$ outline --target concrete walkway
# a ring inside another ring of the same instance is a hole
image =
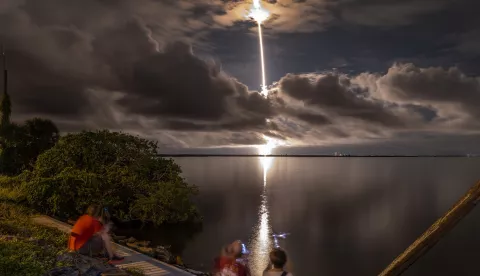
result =
[[[115,243],[114,245],[117,255],[125,257],[125,260],[115,266],[121,268],[136,268],[140,269],[148,276],[179,275],[191,276],[192,274],[176,267],[157,260],[121,245]],[[58,229],[66,233],[70,233],[71,229],[71,225],[65,223],[47,216],[37,216],[32,219],[37,223],[49,227]]]

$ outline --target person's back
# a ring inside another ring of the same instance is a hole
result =
[[[86,214],[80,217],[72,228],[70,241],[69,242],[69,249],[74,250],[78,250],[98,232],[102,230],[103,227],[101,223],[91,215]]]
[[[294,276],[290,273],[282,270],[278,271],[268,270],[263,273],[263,276]]]
[[[93,204],[88,207],[86,214],[80,217],[72,228],[68,244],[69,249],[78,253],[92,257],[108,254],[109,261],[121,261],[125,258],[116,255],[112,247],[111,239],[108,233],[110,229],[110,224],[105,224],[104,211],[106,208]]]
[[[292,274],[284,270],[284,267],[287,261],[287,257],[285,251],[282,250],[278,248],[276,248],[271,251],[269,255],[270,259],[270,267],[268,268],[264,271],[263,276],[293,276]]]

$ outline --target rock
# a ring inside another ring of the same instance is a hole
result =
[[[127,239],[127,243],[134,243],[138,241],[135,239],[135,238],[131,237]]]
[[[69,252],[58,257],[57,260],[60,261],[69,262],[74,263],[76,268],[80,271],[81,275],[92,275],[97,276],[101,272],[112,267],[111,265],[103,263],[101,260],[96,259],[73,252]]]
[[[45,276],[80,276],[80,271],[74,267],[73,266],[71,267],[63,267],[55,268],[45,273]]]
[[[150,241],[138,241],[137,244],[143,247],[148,247],[150,245]]]
[[[158,245],[155,249],[155,252],[154,257],[162,261],[167,263],[172,264],[176,263],[176,259],[174,255],[169,252],[168,250],[163,247],[159,246]]]
[[[142,246],[137,243],[127,243],[127,246],[132,248],[140,252],[141,253],[146,254],[151,256],[155,256],[154,255],[155,252],[153,248],[147,247]]]
[[[112,237],[113,239],[118,241],[127,239],[127,237],[125,236],[118,236],[114,234],[112,234]]]
[[[75,266],[65,267],[61,267],[53,269],[46,273],[45,276],[112,276],[130,276],[127,272],[121,269],[115,267],[98,259],[91,258],[74,252],[69,252],[58,257],[58,261],[70,262],[75,264]]]
[[[106,271],[104,271],[99,275],[102,276],[129,276],[129,274],[125,271],[117,268],[113,268]]]

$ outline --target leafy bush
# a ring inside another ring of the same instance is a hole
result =
[[[23,125],[9,124],[3,127],[0,132],[0,173],[10,175],[16,175],[23,171],[32,169],[39,154],[51,148],[59,140],[59,132],[53,121],[37,118],[26,121]]]
[[[30,180],[31,174],[29,171],[24,171],[23,173],[17,176],[12,176],[14,177],[8,176],[0,175],[0,201],[6,201],[10,202],[21,203],[26,201],[26,193],[25,188],[29,180]]]
[[[109,207],[113,216],[119,219],[139,219],[143,221],[151,221],[157,224],[168,222],[182,222],[197,217],[197,211],[190,201],[191,196],[198,192],[196,187],[185,182],[181,175],[181,169],[175,162],[157,156],[157,143],[126,134],[106,131],[98,131],[66,135],[52,148],[39,156],[30,180],[25,186],[28,201],[36,207],[45,212],[65,217],[74,217],[80,215],[90,203],[100,203]]]

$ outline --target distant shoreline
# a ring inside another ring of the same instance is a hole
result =
[[[439,157],[443,158],[448,157],[456,157],[454,158],[463,157],[473,158],[476,157],[480,157],[480,155],[344,155],[340,156],[330,155],[319,155],[311,154],[313,155],[301,154],[279,154],[265,155],[243,154],[158,154],[159,157],[312,157],[345,158],[352,157],[356,158],[360,157],[364,158],[365,157],[373,158],[378,157],[378,158],[393,157],[408,157],[406,158],[419,157],[425,158],[432,157]]]

